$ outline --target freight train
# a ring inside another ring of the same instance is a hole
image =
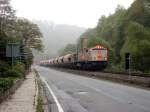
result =
[[[75,69],[92,70],[100,70],[104,69],[107,65],[108,59],[108,51],[107,47],[105,47],[101,45],[97,45],[91,48],[85,49],[80,52],[75,53],[71,54],[68,54],[64,56],[62,56],[55,58],[47,60],[45,60],[40,62],[40,65],[50,67],[57,67],[70,68]]]

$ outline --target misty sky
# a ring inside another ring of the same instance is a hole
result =
[[[130,6],[133,1],[134,0],[12,0],[12,4],[15,10],[16,8],[17,12],[17,16],[22,17],[23,17],[33,20],[31,19],[42,20],[47,20],[52,21],[57,24],[66,24],[75,25],[83,27],[94,27],[97,23],[99,18],[103,15],[109,15],[109,14],[114,12],[118,4],[119,4],[127,8]]]

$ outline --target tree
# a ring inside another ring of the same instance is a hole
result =
[[[1,33],[3,31],[11,30],[10,29],[13,25],[12,24],[14,23],[11,21],[15,19],[15,12],[12,8],[10,4],[10,0],[0,0],[0,29]]]
[[[145,26],[146,27],[150,27],[150,18],[149,20],[150,16],[150,1],[148,0],[135,0],[132,5],[128,10],[126,16],[126,20],[129,21],[133,21],[141,24]]]
[[[79,51],[83,50],[83,47],[87,47],[88,46],[84,46],[83,43],[83,39],[86,38],[88,39],[89,38],[95,37],[96,35],[96,29],[87,29],[86,32],[83,33],[79,38],[77,42],[78,50]]]
[[[121,55],[120,53],[125,41],[124,42],[125,38],[125,33],[126,23],[125,19],[126,11],[122,6],[118,6],[116,9],[116,11],[114,15],[115,17],[115,22],[114,22],[115,24],[113,30],[113,40],[112,44],[114,45],[112,45],[114,49],[115,59],[114,63],[115,62],[116,63],[120,63],[121,59]]]
[[[43,47],[41,38],[43,37],[42,33],[40,32],[39,27],[35,24],[25,19],[17,19],[15,26],[15,36],[19,37],[20,38],[24,41],[24,43],[28,48],[32,48],[39,51],[43,51]]]
[[[107,46],[107,44],[110,46],[111,50],[109,50],[110,55],[109,55],[108,59],[112,59],[110,64],[115,66],[122,67],[124,67],[120,65],[124,62],[124,55],[126,52],[130,52],[132,56],[132,69],[137,70],[145,72],[149,72],[150,68],[150,52],[147,51],[150,51],[150,18],[150,0],[135,0],[131,6],[130,8],[126,9],[121,6],[117,6],[115,13],[108,16],[109,17],[103,16],[101,17],[96,27],[92,29],[90,29],[86,32],[79,38],[82,38],[87,37],[88,39],[88,47],[91,47],[97,44],[101,44]],[[81,43],[79,44],[82,48],[82,44],[81,40],[83,39],[79,39],[78,43]]]
[[[59,55],[62,56],[67,54],[71,54],[76,52],[77,50],[77,46],[74,44],[69,44],[67,45],[63,48],[59,50]]]
[[[125,8],[119,5],[116,9],[115,13],[108,16],[109,17],[103,16],[99,19],[98,25],[96,27],[97,33],[97,37],[102,38],[108,42],[109,42],[109,43],[111,47],[113,52],[115,52],[112,54],[115,54],[115,58],[116,58],[114,62],[117,63],[119,63],[121,59],[120,52],[121,49],[124,43],[124,39],[125,35],[124,32],[125,26],[124,17],[125,19],[126,10]]]
[[[127,29],[127,36],[126,41],[122,50],[122,56],[127,52],[131,53],[132,57],[132,69],[139,70],[145,72],[149,72],[150,68],[150,51],[149,53],[150,49],[150,35],[149,30],[148,30],[142,25],[136,22],[130,22],[130,23]]]
[[[22,75],[25,73],[25,69],[27,70],[31,67],[33,60],[32,49],[35,49],[39,51],[42,51],[43,49],[42,40],[41,42],[42,35],[37,25],[31,22],[26,19],[20,19],[15,16],[15,12],[12,8],[10,4],[10,0],[0,0],[0,77],[3,76],[13,76],[11,75],[18,76]],[[19,43],[20,45],[20,53],[19,57],[15,57],[14,60],[14,65],[13,67],[9,66],[11,65],[11,58],[6,57],[6,47],[8,43]],[[2,65],[4,66],[1,66]]]
[[[108,42],[101,38],[93,37],[94,38],[89,38],[87,44],[87,48],[88,48],[98,45],[102,45],[108,48],[110,48],[110,44]]]

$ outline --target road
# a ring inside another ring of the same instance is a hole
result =
[[[46,83],[53,95],[52,95],[56,101],[57,106],[59,110],[59,112],[150,112],[150,91],[138,88],[128,86],[103,80],[99,80],[81,76],[54,70],[53,69],[36,66],[35,68],[36,68],[42,78],[45,79]]]

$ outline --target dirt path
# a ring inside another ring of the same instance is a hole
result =
[[[20,88],[16,91],[14,95],[12,95],[12,97],[0,105],[0,112],[35,112],[35,107],[34,103],[35,97],[34,99],[36,91],[35,86],[35,80],[34,75],[35,74],[31,73],[27,76],[27,78],[23,83]]]

